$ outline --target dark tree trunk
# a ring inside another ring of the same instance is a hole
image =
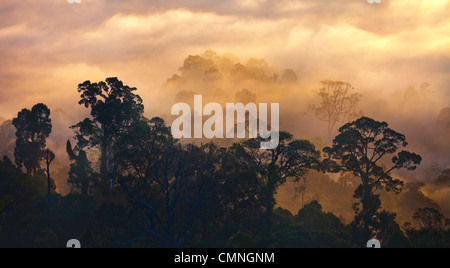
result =
[[[48,205],[50,205],[51,193],[51,186],[50,169],[50,163],[51,163],[49,154],[49,150],[47,150],[46,153],[46,161],[47,167],[46,171],[47,175],[48,189],[47,197]]]
[[[88,190],[89,186],[85,184],[87,184],[88,183],[83,182],[81,186],[81,191],[83,196],[88,196]]]
[[[267,198],[265,206],[266,207],[266,211],[264,216],[266,221],[267,226],[266,227],[266,231],[268,236],[271,236],[272,232],[272,220],[274,212],[274,209],[276,202],[274,197],[275,193],[275,186],[271,183],[270,183],[265,187],[267,187],[266,191],[267,195],[266,198]]]
[[[48,189],[47,200],[49,205],[50,205],[51,193],[51,183],[50,172],[49,167],[50,169],[50,164],[47,164],[47,175],[48,185]]]
[[[106,183],[108,182],[108,178],[107,159],[107,143],[104,139],[101,144],[101,157],[100,170],[101,180]]]

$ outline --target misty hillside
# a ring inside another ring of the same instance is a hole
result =
[[[14,148],[15,138],[15,131],[16,131],[13,125],[11,120],[3,120],[3,121],[0,125],[0,156],[2,159],[4,155],[8,156],[11,159],[13,159]]]
[[[59,228],[67,223],[64,215],[82,217],[78,232],[93,246],[107,246],[111,238],[103,238],[109,231],[93,229],[92,224],[99,221],[110,222],[114,218],[111,230],[125,230],[126,237],[137,236],[135,223],[130,217],[136,213],[135,205],[143,204],[150,209],[150,215],[169,213],[168,224],[172,224],[172,213],[189,221],[194,217],[196,237],[191,240],[193,246],[206,243],[212,246],[230,246],[255,245],[274,248],[279,243],[287,247],[301,247],[325,241],[327,246],[353,247],[366,241],[375,234],[383,243],[393,246],[395,235],[400,235],[415,246],[421,246],[422,241],[429,242],[422,232],[423,224],[441,235],[436,244],[445,247],[448,223],[449,171],[441,169],[438,162],[433,166],[434,174],[429,183],[420,183],[411,175],[422,158],[417,154],[401,151],[398,160],[391,158],[397,168],[410,168],[410,173],[389,175],[382,163],[373,171],[365,177],[354,170],[336,172],[331,155],[325,156],[342,140],[349,147],[362,143],[354,133],[375,131],[382,142],[372,141],[370,146],[382,146],[399,142],[400,146],[393,144],[387,156],[407,146],[404,135],[387,128],[388,124],[363,116],[339,128],[340,135],[348,135],[343,131],[354,126],[350,141],[341,138],[334,139],[332,148],[325,148],[326,133],[318,132],[321,136],[301,140],[303,132],[280,132],[280,146],[272,150],[260,150],[256,139],[234,140],[235,144],[221,146],[204,140],[198,145],[185,143],[174,138],[163,119],[156,117],[150,119],[143,117],[144,111],[140,97],[131,93],[136,89],[125,86],[116,78],[106,78],[107,84],[92,84],[88,81],[79,85],[82,100],[91,93],[102,94],[96,87],[115,86],[107,91],[115,101],[99,101],[98,109],[110,118],[119,118],[123,124],[109,123],[117,130],[110,132],[110,146],[105,148],[111,152],[113,157],[103,157],[101,137],[105,132],[99,129],[102,124],[94,112],[92,117],[76,127],[82,129],[75,142],[72,126],[81,120],[61,109],[50,110],[43,104],[35,105],[45,110],[37,110],[38,120],[34,109],[27,114],[19,113],[20,123],[45,122],[48,139],[45,146],[54,152],[56,157],[51,167],[52,173],[42,169],[33,172],[25,164],[28,174],[19,169],[6,157],[0,161],[2,183],[11,188],[1,188],[3,203],[12,199],[5,194],[11,189],[15,197],[23,195],[19,189],[28,187],[23,199],[18,199],[27,206],[49,206],[52,219],[44,219],[57,223],[55,232],[44,230],[38,239],[20,234],[24,242],[36,245],[55,245],[64,231]],[[257,88],[250,85],[267,84],[266,90],[282,87],[289,91],[300,88],[294,71],[287,71],[292,79],[278,81],[276,75],[271,78],[258,68],[246,72],[248,67],[237,65],[244,74],[239,76],[247,87],[233,93],[235,100],[243,102],[257,101]],[[189,88],[189,83],[216,83],[224,85],[236,78],[234,72],[227,73],[229,78],[205,79],[199,71],[177,82],[176,87],[166,88],[166,93],[181,101],[193,95],[182,90],[175,94],[179,88]],[[360,224],[365,206],[358,202],[368,202],[359,195],[361,190],[371,186],[364,185],[363,180],[383,180],[367,193],[372,215],[366,223],[373,225],[367,234]],[[15,139],[15,130],[10,120],[2,123],[0,137],[8,146],[2,149],[10,159]],[[211,62],[189,57],[185,65],[189,72],[211,68]],[[8,217],[4,224],[8,230],[14,230],[17,219],[23,221],[21,212]],[[170,235],[169,238],[142,240],[149,245],[175,245]],[[18,140],[26,134],[33,132],[19,124],[17,131]],[[348,83],[329,81],[323,85],[340,86],[353,90]],[[138,100],[133,103],[120,100],[117,90],[123,90],[127,100]],[[9,236],[15,232],[2,232],[0,238],[12,241]],[[313,116],[304,114],[309,119],[319,125],[324,123]],[[38,216],[30,225],[38,229],[41,221]],[[46,190],[46,202],[32,202],[34,198],[42,199]],[[267,66],[263,61],[252,61],[252,65]],[[162,231],[166,229],[164,219],[158,222]],[[294,121],[281,126],[288,128],[299,123]],[[65,146],[68,139],[78,147]],[[48,175],[55,181],[56,189],[52,187]],[[178,223],[181,230],[191,227]],[[432,215],[433,221],[429,225],[427,215]],[[143,225],[150,223],[144,215]],[[90,230],[101,236],[92,237]],[[359,155],[365,162],[369,157]],[[390,187],[391,193],[382,190]],[[354,156],[359,166],[361,160]],[[216,95],[209,92],[209,99]],[[28,139],[17,147],[27,144]],[[314,237],[319,233],[325,237]],[[25,157],[32,155],[25,151]],[[223,101],[230,98],[224,95]]]
[[[343,218],[345,222],[349,223],[353,220],[354,212],[351,207],[355,200],[353,196],[360,179],[350,175],[342,176],[336,181],[326,175],[321,173],[313,172],[306,177],[306,188],[302,191],[299,183],[289,182],[282,186],[278,192],[277,198],[278,206],[288,209],[291,213],[295,214],[302,208],[302,204],[307,204],[314,200],[319,201],[325,211],[329,211],[338,216]],[[426,187],[433,187],[430,185],[426,185],[418,183],[407,183],[403,192],[398,195],[391,193],[383,192],[381,195],[381,200],[385,209],[397,213],[397,221],[402,225],[406,222],[413,222],[412,216],[418,208],[429,207],[441,210],[447,215],[450,215],[447,204],[448,203],[442,202],[442,207],[435,201],[424,195],[424,191],[426,191]]]
[[[77,120],[73,118],[70,114],[65,111],[61,109],[56,109],[51,112],[52,123],[53,127],[52,132],[48,140],[48,146],[56,155],[54,166],[57,171],[54,176],[54,178],[57,188],[57,192],[65,195],[70,192],[70,188],[67,183],[68,175],[68,167],[70,164],[69,158],[66,151],[66,144],[67,140],[72,139],[74,135],[73,130],[69,128],[76,124]]]
[[[208,50],[201,55],[192,55],[187,57],[177,72],[162,85],[162,93],[166,102],[185,102],[192,105],[194,94],[203,94],[204,103],[210,101],[219,102],[280,102],[282,108],[280,117],[282,130],[289,130],[297,137],[311,139],[319,148],[323,147],[327,138],[324,124],[308,113],[308,106],[317,101],[310,86],[304,84],[294,70],[271,67],[265,60],[250,59],[243,62],[230,53],[220,56],[214,51]],[[397,113],[393,109],[399,110],[398,116],[390,119],[391,123],[406,133],[412,149],[419,151],[424,157],[424,163],[415,173],[403,172],[397,174],[410,185],[404,193],[399,195],[383,194],[382,199],[386,207],[397,213],[401,222],[410,221],[415,209],[426,206],[442,209],[446,215],[450,215],[450,185],[437,185],[432,183],[449,164],[450,149],[448,135],[450,131],[450,108],[442,109],[427,121],[418,121],[422,116],[429,116],[426,106],[432,102],[428,83],[417,88],[410,86],[403,90],[398,90],[395,98],[382,100],[378,99],[370,100],[363,98],[363,102],[372,104],[364,107],[365,112],[373,115],[375,108],[380,115],[374,117],[389,118],[389,113]],[[295,214],[304,204],[314,200],[320,201],[326,211],[330,211],[343,218],[348,222],[354,217],[352,207],[353,193],[358,182],[334,178],[318,173],[312,173],[306,177],[305,191],[303,195],[297,190],[301,185],[289,182],[279,190],[277,198],[280,206],[288,209]],[[53,129],[47,143],[48,147],[56,153],[54,167],[56,171],[53,176],[59,193],[68,194],[71,190],[67,183],[69,160],[65,146],[68,139],[72,139],[74,134],[70,127],[80,120],[62,109],[54,109],[51,113]],[[3,122],[0,127],[0,154],[13,158],[15,130],[11,123],[0,117]],[[416,117],[417,113],[405,109],[411,106],[422,108],[428,113]],[[236,141],[214,140],[226,147]],[[408,127],[413,119],[415,128]],[[169,122],[171,118],[161,113]],[[420,131],[415,131],[417,126],[422,126]],[[419,180],[426,184],[415,184]],[[385,109],[378,109],[381,103]],[[428,140],[426,136],[435,136]]]
[[[214,102],[222,103],[231,102],[281,103],[280,120],[281,129],[289,131],[298,137],[318,140],[318,144],[325,146],[332,141],[327,136],[326,123],[322,122],[312,115],[309,106],[317,104],[320,100],[315,93],[321,88],[320,81],[313,81],[308,77],[301,76],[298,71],[273,66],[263,59],[253,59],[243,60],[232,54],[226,53],[221,56],[213,50],[207,50],[201,55],[189,55],[180,66],[179,71],[165,81],[161,89],[161,97],[168,108],[177,102],[185,102],[192,106],[194,94],[203,94],[203,103]],[[442,101],[436,91],[433,84],[424,82],[417,85],[410,85],[406,82],[399,88],[391,88],[389,93],[381,94],[379,89],[371,89],[354,85],[355,92],[362,95],[361,101],[356,109],[361,110],[363,114],[381,121],[389,119],[389,124],[406,135],[410,148],[423,156],[423,162],[414,173],[403,171],[396,174],[409,181],[431,182],[443,170],[450,167],[450,140],[448,134],[450,130],[450,109],[443,106]],[[171,109],[163,109],[157,113],[170,123],[174,118],[167,115]],[[337,128],[332,134],[336,134]]]
[[[311,139],[318,148],[326,147],[327,139],[325,124],[310,114],[308,107],[319,100],[313,93],[320,87],[319,83],[311,84],[300,76],[293,70],[273,67],[263,59],[250,59],[244,62],[233,54],[227,53],[221,56],[211,49],[200,55],[190,55],[185,59],[178,72],[166,81],[162,87],[163,96],[176,102],[185,102],[192,106],[194,94],[203,94],[204,103],[209,101],[221,103],[232,102],[280,102],[281,111],[280,118],[281,129],[291,131],[296,137]],[[415,210],[421,207],[432,207],[441,209],[446,215],[450,216],[450,187],[441,185],[437,187],[432,183],[450,164],[450,108],[445,109],[434,105],[439,102],[434,95],[433,86],[427,83],[416,86],[405,85],[403,89],[396,89],[393,94],[387,97],[363,88],[355,90],[362,93],[362,104],[359,108],[367,115],[384,120],[406,135],[411,150],[419,152],[423,157],[423,163],[415,172],[401,171],[394,175],[408,183],[405,192],[399,195],[387,193],[381,196],[386,208],[397,213],[400,223],[411,221]],[[326,211],[330,211],[350,222],[354,215],[352,205],[355,187],[349,182],[344,183],[320,174],[313,173],[306,177],[306,192],[303,197],[305,203],[318,199]],[[301,196],[296,189],[300,186],[289,182],[279,190],[277,199],[281,207],[289,209],[294,215],[301,207]],[[225,140],[216,140],[223,145],[231,145]],[[163,116],[170,124],[172,117]],[[389,166],[390,161],[384,163]],[[358,185],[357,180],[353,185]]]
[[[52,132],[47,142],[47,146],[56,154],[56,158],[53,164],[56,171],[53,178],[55,181],[57,188],[57,193],[66,194],[70,192],[70,188],[67,184],[69,160],[66,150],[66,142],[74,136],[73,131],[69,128],[77,122],[70,114],[61,109],[56,109],[51,111],[52,127]],[[15,134],[16,130],[12,124],[12,120],[4,120],[0,125],[0,158],[3,158],[4,155],[8,156],[13,162],[14,160]]]
[[[258,0],[207,1],[93,0],[70,1],[60,0],[27,1],[1,0],[0,8],[0,247],[25,248],[66,247],[68,240],[77,240],[86,248],[367,248],[375,239],[385,248],[450,248],[450,0],[421,1],[401,0],[368,1]],[[225,138],[219,133],[234,134],[231,124],[238,127],[239,138]],[[192,106],[200,100],[202,96],[203,110]],[[264,127],[272,129],[268,139]],[[250,132],[255,122],[259,131]],[[229,108],[234,104],[238,115]]]

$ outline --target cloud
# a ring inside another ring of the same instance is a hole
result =
[[[285,115],[281,122],[300,121],[292,129],[310,136],[320,132],[320,128],[304,117],[305,108],[311,100],[311,91],[318,88],[321,79],[346,80],[363,93],[367,113],[382,120],[390,120],[414,135],[414,131],[401,124],[406,119],[414,118],[423,126],[432,127],[431,122],[441,109],[448,106],[450,95],[450,16],[450,0],[425,1],[386,0],[380,5],[370,5],[364,0],[335,1],[299,0],[232,0],[228,1],[208,0],[82,0],[81,4],[69,4],[63,0],[1,0],[0,5],[0,115],[10,119],[21,109],[42,101],[54,109],[61,108],[71,111],[72,115],[85,114],[85,110],[77,105],[77,85],[85,80],[100,81],[111,76],[117,76],[127,84],[138,88],[150,116],[170,113],[170,102],[161,99],[161,85],[178,70],[186,56],[202,54],[208,47],[222,55],[229,51],[238,56],[244,65],[249,58],[265,59],[272,71],[280,73],[287,68],[293,69],[299,77],[299,88],[280,92],[252,89],[259,99],[280,100]],[[423,81],[430,82],[433,94],[430,100],[419,105],[408,105],[396,94],[411,85],[418,88]],[[390,108],[385,111],[378,110],[380,102]]]

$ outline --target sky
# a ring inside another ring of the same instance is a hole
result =
[[[431,84],[439,100],[438,107],[445,106],[450,94],[450,0],[384,0],[382,4],[369,4],[364,0],[333,1],[329,0],[174,0],[82,0],[81,4],[70,4],[63,0],[1,0],[0,5],[0,115],[6,118],[14,117],[18,110],[42,101],[54,108],[62,108],[73,111],[83,111],[77,105],[77,85],[87,80],[95,82],[114,76],[139,89],[147,108],[159,111],[157,96],[163,82],[178,70],[187,55],[199,54],[208,49],[213,49],[219,54],[232,53],[243,60],[250,58],[264,59],[276,68],[291,68],[299,74],[300,80],[313,84],[323,79],[332,79],[348,81],[358,88],[389,96],[394,90],[412,85],[418,86],[425,81]]]

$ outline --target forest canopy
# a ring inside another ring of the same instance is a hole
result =
[[[72,189],[70,194],[63,196],[55,191],[52,165],[59,156],[52,152],[46,142],[52,130],[51,110],[44,104],[37,104],[31,110],[23,109],[12,121],[15,131],[14,163],[7,154],[0,162],[0,247],[62,247],[69,239],[78,238],[86,247],[363,247],[368,239],[377,238],[387,247],[449,247],[449,221],[435,203],[421,195],[420,187],[396,178],[392,171],[403,169],[413,171],[422,161],[422,156],[404,149],[408,144],[404,135],[389,127],[388,122],[380,122],[368,117],[352,118],[339,128],[339,133],[334,139],[331,146],[323,148],[306,139],[299,139],[287,131],[280,132],[280,145],[273,149],[260,149],[260,139],[246,139],[227,145],[209,142],[198,145],[173,138],[170,128],[161,117],[144,117],[144,106],[135,88],[126,85],[117,78],[108,78],[103,82],[96,83],[86,82],[79,84],[80,104],[89,110],[91,116],[72,126],[74,138],[66,142],[65,149],[70,161],[66,176]],[[320,182],[325,186],[353,195],[353,201],[345,206],[354,211],[350,222],[324,209],[319,197],[309,200],[303,198]],[[387,210],[384,203],[388,192],[406,196],[413,200],[420,200],[414,214],[411,222],[397,222],[397,213]],[[293,213],[281,207],[278,198],[279,191],[287,194],[302,195],[301,207]],[[446,184],[447,170],[434,180],[437,185]],[[252,98],[248,91],[242,91],[239,98]],[[294,193],[283,190],[286,185],[293,186]],[[334,174],[340,177],[338,181],[330,180]],[[390,159],[391,165],[387,166],[384,158]],[[292,73],[284,75],[294,81]],[[187,64],[185,72],[193,71]],[[5,124],[5,133],[11,132]]]

